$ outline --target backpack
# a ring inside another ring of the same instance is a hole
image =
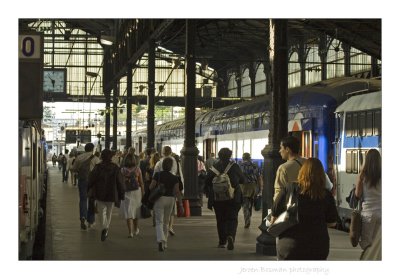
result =
[[[129,176],[125,176],[125,190],[126,192],[131,191],[138,190],[139,188],[139,184],[136,177],[136,169],[130,173]]]
[[[231,184],[230,179],[227,173],[233,164],[233,162],[230,162],[225,169],[223,173],[220,173],[214,166],[210,169],[217,175],[213,178],[212,183],[212,184],[214,195],[214,201],[223,201],[230,200],[234,198],[234,189]]]

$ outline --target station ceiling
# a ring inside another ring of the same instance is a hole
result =
[[[261,61],[265,58],[267,45],[268,19],[197,19],[196,44],[195,52],[198,61],[206,59],[209,66],[215,69],[230,68],[238,64],[254,61]],[[381,60],[381,46],[382,40],[381,19],[344,19],[288,19],[288,38],[289,46],[294,46],[302,42],[312,45],[318,44],[320,36],[327,35],[362,51],[376,58]],[[62,19],[71,28],[78,28],[94,36],[106,35],[115,36],[123,21],[122,19]],[[185,52],[185,19],[176,19],[163,33],[156,43],[161,46],[183,56]],[[23,25],[32,21],[26,19],[19,22]]]

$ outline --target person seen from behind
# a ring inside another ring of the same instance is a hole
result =
[[[234,189],[234,198],[227,200],[216,200],[214,194],[212,179],[217,175],[214,171],[210,171],[207,175],[205,183],[205,191],[208,196],[208,207],[210,210],[214,209],[216,218],[218,236],[219,240],[218,247],[223,249],[227,245],[228,250],[234,250],[234,244],[238,223],[238,213],[241,207],[242,201],[242,193],[239,184],[240,184],[245,182],[245,178],[239,166],[235,162],[231,161],[232,151],[228,148],[221,148],[218,154],[219,160],[216,161],[213,166],[219,173],[223,173],[230,164],[230,167],[227,173],[231,184]]]
[[[132,239],[133,234],[138,235],[139,231],[138,220],[140,217],[141,200],[144,192],[144,185],[140,168],[136,166],[136,161],[134,157],[130,157],[125,159],[125,167],[121,168],[121,171],[125,180],[125,199],[121,203],[121,213],[126,220],[128,229],[128,237]]]
[[[370,149],[366,154],[365,161],[357,181],[355,193],[356,197],[362,201],[362,206],[361,215],[362,225],[360,241],[360,246],[363,251],[360,259],[371,260],[381,260],[381,235],[380,235],[382,223],[382,196],[381,173],[381,156],[378,150],[374,149]],[[373,243],[374,242],[374,249],[380,251],[376,251],[373,258],[366,257],[365,255],[367,251]]]
[[[101,241],[105,241],[108,236],[108,232],[111,220],[114,203],[119,207],[121,200],[124,200],[125,187],[121,172],[118,166],[111,161],[112,153],[109,149],[104,149],[101,153],[101,162],[95,166],[89,175],[88,186],[88,195],[96,201],[98,213],[99,213],[102,227],[101,237]]]
[[[88,225],[90,227],[94,224],[95,219],[94,204],[92,201],[92,199],[88,200],[87,192],[89,174],[96,164],[100,162],[100,159],[93,154],[94,145],[91,143],[87,143],[84,148],[85,149],[85,153],[80,154],[75,160],[74,164],[71,167],[72,171],[77,172],[78,174],[79,205],[80,218],[81,224],[81,229],[86,230]],[[87,226],[86,221],[89,222]]]
[[[328,227],[334,227],[338,219],[338,215],[334,199],[330,191],[326,189],[325,184],[326,176],[321,162],[316,158],[308,158],[303,164],[298,175],[298,183],[292,183],[288,186],[283,187],[276,198],[272,207],[272,216],[271,223],[274,223],[277,217],[286,210],[286,205],[292,192],[297,196],[298,212],[299,223],[286,230],[278,237],[279,241],[277,245],[277,254],[278,260],[326,260],[329,254],[330,240],[328,231]]]
[[[240,184],[242,190],[243,196],[243,200],[242,207],[244,218],[245,224],[244,228],[249,228],[251,223],[252,210],[255,196],[262,193],[261,171],[257,165],[251,161],[251,155],[247,152],[242,155],[243,161],[239,165],[246,179],[245,183]]]
[[[176,197],[178,199],[179,209],[183,211],[182,198],[181,192],[179,190],[179,184],[178,177],[170,172],[173,165],[173,158],[165,157],[162,162],[162,171],[155,173],[151,183],[149,187],[151,191],[155,187],[160,183],[164,185],[165,189],[165,194],[155,201],[153,209],[155,214],[156,228],[156,234],[159,252],[163,251],[168,247],[167,243],[168,243],[169,222],[174,206]]]

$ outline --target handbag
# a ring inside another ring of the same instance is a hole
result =
[[[297,196],[295,192],[295,188],[293,184],[292,186],[293,186],[288,202],[286,206],[287,210],[280,214],[273,224],[272,224],[268,227],[267,232],[271,235],[275,237],[277,237],[283,233],[285,231],[291,227],[299,223],[298,214],[298,203]]]
[[[142,204],[140,210],[141,214],[141,218],[146,219],[146,218],[150,218],[152,215],[151,216],[151,211],[146,205]]]
[[[160,183],[160,179],[161,173],[159,173],[158,181],[156,187],[151,190],[150,189],[149,199],[148,197],[149,202],[154,203],[162,196],[165,194],[165,187],[163,183]]]
[[[259,211],[262,207],[262,197],[261,195],[257,195],[254,199],[254,209],[255,211]]]
[[[353,210],[351,214],[350,232],[349,234],[351,243],[354,248],[358,245],[361,234],[362,221],[361,218],[361,200],[359,200],[356,206]]]

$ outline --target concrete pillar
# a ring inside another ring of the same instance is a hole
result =
[[[269,58],[271,65],[271,76],[272,81],[271,88],[271,108],[268,144],[261,152],[264,157],[264,167],[263,171],[264,177],[263,202],[263,218],[267,216],[268,210],[272,207],[273,199],[275,177],[277,168],[282,162],[279,152],[280,144],[280,140],[287,135],[288,115],[288,93],[287,88],[288,84],[287,80],[288,74],[288,50],[287,27],[287,20],[281,19],[270,19],[269,24],[269,33],[270,37],[269,44]],[[268,255],[276,255],[276,239],[270,235],[260,225],[261,235],[257,237],[256,251],[261,254]]]
[[[185,68],[186,88],[185,107],[186,107],[185,114],[185,137],[183,149],[181,151],[184,182],[184,198],[189,200],[190,208],[190,212],[192,216],[201,216],[201,207],[199,195],[197,176],[197,157],[199,153],[195,141],[195,83],[196,79],[195,64],[195,47],[196,25],[196,20],[191,20],[186,20],[186,59]]]

